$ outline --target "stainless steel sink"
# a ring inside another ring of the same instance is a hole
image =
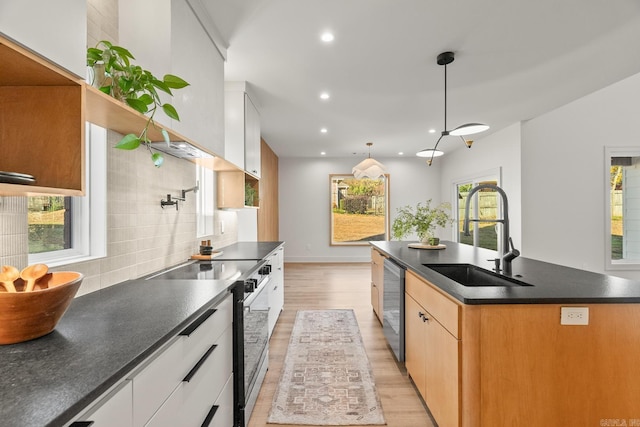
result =
[[[423,264],[424,266],[437,272],[448,278],[457,282],[464,286],[473,287],[496,287],[531,286],[530,284],[520,281],[511,277],[500,275],[488,270],[469,264]]]

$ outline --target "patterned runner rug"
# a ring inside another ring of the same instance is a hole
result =
[[[281,375],[267,423],[310,425],[377,425],[386,424],[368,360],[353,310],[305,310],[297,313]]]

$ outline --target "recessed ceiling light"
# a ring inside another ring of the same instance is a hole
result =
[[[331,32],[327,31],[321,34],[321,40],[326,43],[329,43],[333,41],[335,37],[334,36]]]
[[[320,94],[320,98],[324,100],[326,100],[330,98],[330,97],[329,93],[325,92],[323,92]]]
[[[326,133],[328,132],[327,128],[321,128],[320,131],[322,133]]]
[[[326,155],[326,151],[325,153],[324,151],[320,153],[322,156]]]
[[[430,133],[434,133],[437,131],[434,129],[429,129],[428,133],[429,132]]]
[[[398,152],[398,155],[402,156],[404,153],[402,152]]]

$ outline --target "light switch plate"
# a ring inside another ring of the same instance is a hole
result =
[[[589,325],[589,307],[561,307],[561,325]]]

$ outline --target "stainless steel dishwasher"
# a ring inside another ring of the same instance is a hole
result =
[[[383,329],[386,339],[393,351],[398,362],[404,362],[405,358],[405,318],[404,314],[405,296],[405,268],[396,263],[390,259],[384,258],[384,265],[383,290]]]

